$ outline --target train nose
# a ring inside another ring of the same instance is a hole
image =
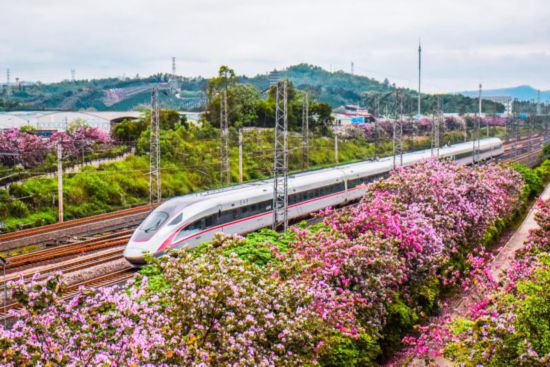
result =
[[[129,246],[124,249],[123,256],[124,256],[126,260],[135,265],[142,265],[146,263],[145,259],[144,258],[144,250],[139,248],[135,248]]]

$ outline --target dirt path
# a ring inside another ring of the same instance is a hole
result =
[[[523,247],[530,231],[538,226],[535,220],[536,205],[533,205],[522,223],[514,233],[508,240],[498,251],[490,266],[491,275],[497,283],[513,263],[515,252]],[[442,314],[446,315],[457,316],[464,315],[470,307],[481,299],[482,295],[475,291],[469,291],[461,294],[449,300],[446,307],[442,310]],[[404,356],[399,355],[384,366],[389,367],[402,366],[404,362]],[[438,358],[434,361],[436,366],[444,367],[453,366],[451,362],[443,358]],[[550,199],[550,184],[548,184],[543,192],[538,198],[545,200]],[[406,365],[412,367],[417,367],[426,366],[424,362],[419,360],[414,360]],[[438,320],[436,316],[432,321]]]

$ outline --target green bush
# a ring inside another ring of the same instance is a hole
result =
[[[548,183],[550,180],[550,158],[542,162],[540,166],[535,169],[537,174],[541,179],[544,183]]]
[[[27,206],[24,202],[20,201],[12,201],[10,204],[9,209],[10,213],[14,216],[19,218],[23,218],[27,216],[29,214],[29,210]]]
[[[537,171],[526,166],[526,165],[516,163],[512,165],[512,168],[521,174],[525,183],[524,190],[524,195],[528,198],[533,198],[537,196],[543,190],[544,186],[543,182],[541,178],[537,173]]]
[[[381,353],[381,349],[376,339],[368,334],[362,334],[356,339],[337,334],[328,338],[327,345],[320,362],[321,366],[330,367],[363,367],[378,366],[376,359]]]

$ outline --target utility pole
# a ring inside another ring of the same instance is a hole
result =
[[[176,74],[176,58],[174,57],[172,57],[172,77],[175,78]]]
[[[335,163],[338,164],[339,162],[339,157],[338,140],[338,135],[335,131],[334,136],[334,145]]]
[[[479,112],[479,117],[481,120],[482,116],[482,85],[480,82],[479,87],[479,106],[478,108]],[[488,138],[490,134],[489,129],[489,123],[487,118],[486,121],[486,135]]]
[[[64,219],[63,198],[63,171],[62,162],[63,148],[60,140],[57,143],[57,167],[58,201],[58,222],[62,224]]]
[[[514,115],[513,117],[512,126],[512,137],[513,141],[512,148],[514,157],[515,156],[519,154],[518,151],[520,135],[519,129],[520,129],[518,116]]]
[[[6,266],[8,265],[9,261],[3,257],[1,255],[0,258],[0,265],[2,266],[3,270],[3,303],[5,312],[7,313],[7,285],[8,285],[6,277]],[[6,314],[3,321],[4,329],[7,329],[7,319]]]
[[[529,152],[533,151],[532,150],[532,132],[534,120],[535,117],[531,115],[529,115],[526,120],[528,132],[528,136],[527,147]]]
[[[287,103],[287,80],[277,82],[276,97],[275,137],[274,166],[273,212],[273,230],[276,230],[281,224],[286,232],[288,225],[288,126]]]
[[[480,158],[480,126],[481,112],[482,108],[481,101],[482,86],[480,83],[479,88],[479,109],[478,113],[474,117],[474,127],[472,136],[473,146],[473,151],[472,160],[474,165]]]
[[[158,87],[154,87],[152,92],[151,103],[151,123],[150,146],[150,161],[149,184],[150,204],[153,205],[161,202],[161,169],[160,165],[161,161],[160,156],[160,138],[159,115]]]
[[[302,115],[302,165],[303,169],[307,169],[309,166],[309,106],[309,97],[307,91],[304,96]]]
[[[393,123],[393,169],[397,168],[397,157],[399,154],[399,165],[402,166],[403,164],[403,126],[402,115],[403,111],[402,97],[399,89],[396,89],[395,94],[395,119]]]
[[[421,114],[421,56],[422,52],[421,43],[419,40],[418,55],[418,100],[417,105],[418,103],[417,110],[417,114],[420,118]]]
[[[438,95],[437,100],[437,107],[433,113],[431,138],[431,154],[432,158],[435,157],[439,158],[440,134],[440,118],[439,120],[440,114],[440,98]]]
[[[351,74],[353,77],[354,73],[354,63],[352,60],[351,65]]]
[[[75,69],[71,69],[71,80],[74,84],[75,80],[75,76],[76,72]]]
[[[6,73],[6,95],[9,96],[11,91],[10,78],[10,70],[11,69],[7,68]]]
[[[238,138],[239,158],[239,183],[243,183],[243,132],[241,127],[238,131]]]
[[[538,90],[537,93],[537,103],[536,112],[537,116],[540,116],[541,114],[541,101],[540,90]]]
[[[230,175],[229,152],[229,143],[228,114],[227,95],[227,91],[225,88],[222,92],[220,102],[220,131],[221,137],[220,146],[221,160],[220,173],[221,181],[222,185],[230,185]]]

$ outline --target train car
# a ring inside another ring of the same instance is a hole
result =
[[[166,201],[154,210],[135,231],[125,249],[124,256],[132,264],[143,264],[145,252],[158,257],[171,249],[182,248],[192,248],[203,242],[210,240],[216,233],[237,234],[245,234],[272,225],[273,210],[273,180],[266,180],[177,197]],[[300,218],[325,208],[340,205],[360,199],[365,193],[365,184],[387,176],[393,167],[393,157],[388,157],[375,161],[367,161],[289,175],[288,180],[288,219]],[[473,163],[473,142],[466,142],[439,148],[439,157],[453,159],[462,164]],[[480,140],[478,160],[488,160],[503,154],[503,144],[499,138],[489,138]],[[432,158],[431,149],[403,154],[403,165],[407,166]]]

